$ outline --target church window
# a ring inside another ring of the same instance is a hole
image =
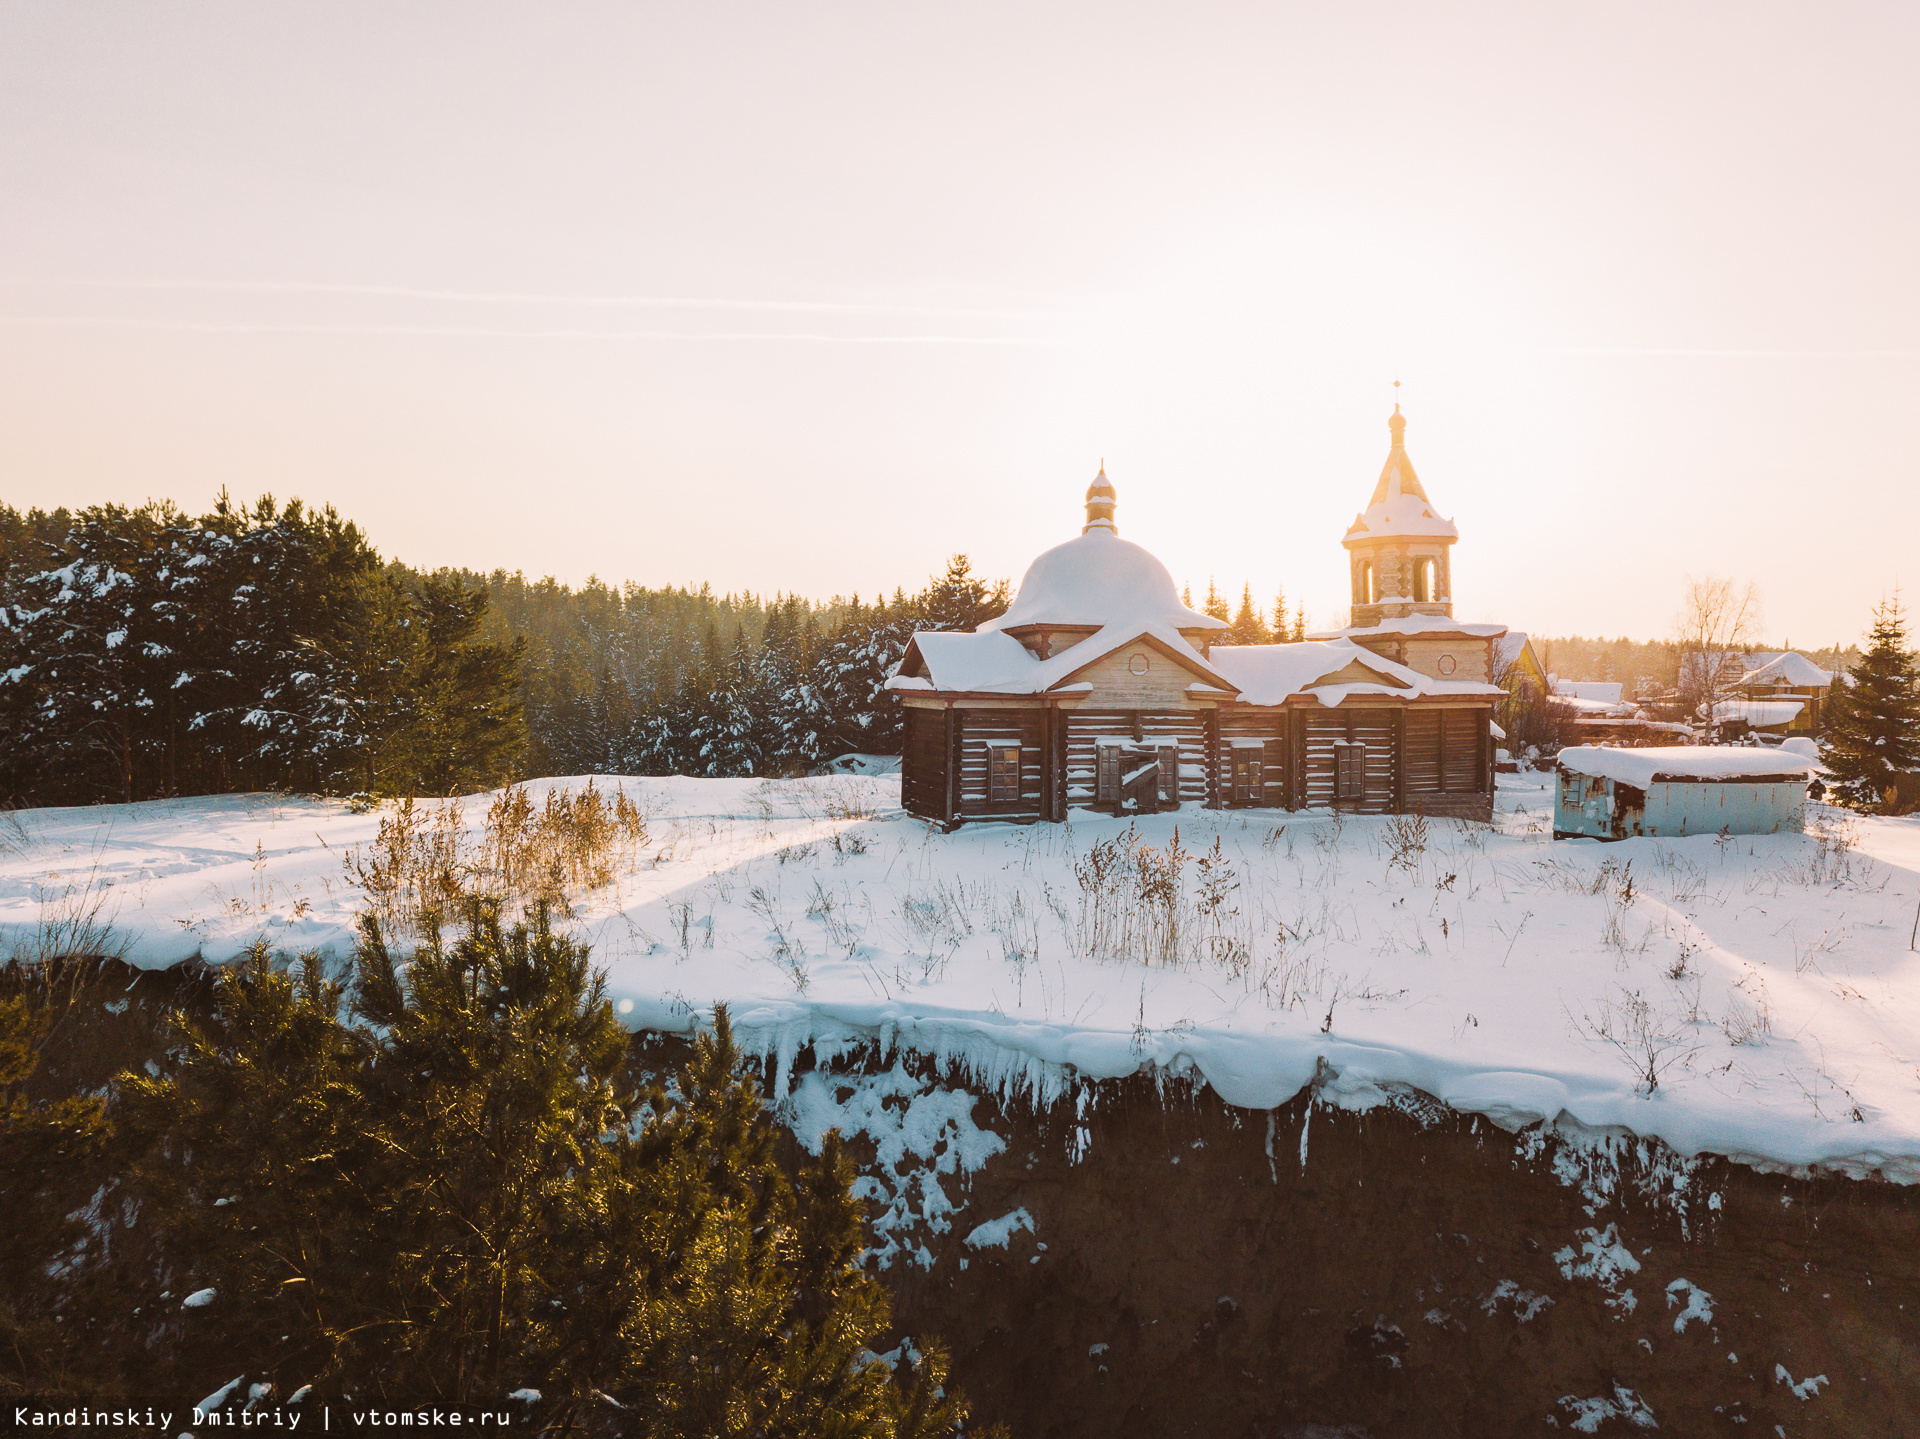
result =
[[[1232,779],[1233,801],[1236,805],[1260,805],[1264,799],[1263,748],[1254,746],[1236,746],[1232,751]]]
[[[1416,602],[1430,602],[1433,597],[1433,584],[1434,562],[1429,558],[1423,558],[1415,561],[1414,574],[1414,598]]]
[[[1179,801],[1179,750],[1177,744],[1163,743],[1157,747],[1158,769],[1158,798],[1163,804],[1177,805]]]
[[[991,744],[988,748],[988,799],[991,804],[1017,803],[1021,796],[1020,772],[1021,768],[1021,751],[1018,745]]]

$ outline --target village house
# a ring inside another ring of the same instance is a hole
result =
[[[1711,720],[1715,731],[1728,738],[1751,732],[1765,736],[1811,735],[1820,729],[1828,694],[1837,677],[1795,650],[1685,654],[1680,663],[1681,692],[1704,697],[1710,689],[1713,696]]]
[[[1532,647],[1529,634],[1523,631],[1510,630],[1496,642],[1494,654],[1494,681],[1512,693],[1528,692],[1531,698],[1538,699],[1550,691],[1550,677]]]
[[[1062,821],[1073,807],[1149,812],[1186,806],[1404,812],[1487,820],[1493,804],[1494,647],[1506,627],[1455,622],[1449,553],[1458,531],[1435,512],[1405,454],[1403,416],[1390,417],[1391,449],[1371,498],[1343,542],[1349,553],[1354,626],[1302,643],[1234,647],[1217,643],[1227,625],[1182,604],[1170,573],[1147,549],[1118,537],[1117,495],[1103,468],[1087,491],[1084,531],[1033,561],[1008,612],[975,632],[917,632],[888,687],[906,709],[901,792],[908,812],[950,826],[974,820]]]

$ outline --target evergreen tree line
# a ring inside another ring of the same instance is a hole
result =
[[[334,792],[443,793],[497,783],[513,775],[526,745],[520,690],[521,645],[480,635],[488,597],[446,576],[419,576],[383,562],[358,528],[332,511],[264,498],[247,508],[222,496],[211,513],[193,518],[166,502],[23,515],[0,506],[0,780],[0,793],[14,803],[126,802],[168,795],[270,789]]]
[[[262,948],[215,978],[201,1017],[164,1020],[145,1064],[81,1099],[34,1093],[31,1082],[51,1033],[63,1003],[99,1015],[102,986],[12,966],[0,995],[0,1188],[10,1239],[0,1250],[0,1394],[106,1401],[135,1395],[355,1401],[360,1407],[460,1403],[512,1409],[551,1432],[679,1436],[748,1435],[899,1439],[952,1433],[966,1416],[937,1346],[895,1367],[873,1357],[892,1320],[885,1290],[861,1268],[865,1220],[837,1134],[826,1135],[818,1159],[783,1168],[758,1087],[742,1076],[723,1009],[669,1085],[642,1068],[584,946],[552,931],[543,912],[509,929],[489,903],[471,900],[457,938],[436,930],[399,966],[370,918],[348,982],[328,977],[314,956],[278,963]]]
[[[503,572],[449,576],[490,597],[483,633],[497,643],[522,642],[529,744],[525,768],[529,774],[682,774],[707,777],[800,773],[842,753],[899,753],[903,718],[884,686],[915,630],[967,630],[1005,612],[1010,586],[977,577],[963,554],[918,592],[864,602],[857,596],[817,605],[797,596],[714,596],[710,590],[614,588],[593,580],[578,589]]]
[[[1009,586],[975,577],[963,555],[918,593],[813,604],[798,597],[716,596],[710,591],[529,582],[520,573],[420,572],[382,559],[359,529],[333,511],[263,498],[248,508],[222,498],[211,513],[193,518],[169,503],[24,513],[0,505],[0,733],[0,798],[17,805],[128,801],[171,795],[269,789],[386,795],[467,792],[533,774],[626,773],[720,776],[800,772],[842,752],[898,752],[901,718],[883,684],[915,629],[968,629],[1005,611]]]

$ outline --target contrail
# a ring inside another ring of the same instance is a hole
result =
[[[211,333],[238,333],[434,337],[465,338],[714,341],[793,341],[836,344],[892,344],[1004,346],[1044,346],[1059,343],[1043,337],[928,334],[873,335],[791,331],[727,331],[544,329],[180,321],[109,317],[0,315],[0,324],[21,326],[114,328]]]
[[[412,299],[438,302],[697,309],[748,310],[953,318],[1035,319],[1063,313],[1046,309],[965,308],[914,306],[875,302],[826,301],[661,295],[597,295],[445,290],[401,286],[297,281],[125,280],[55,280],[48,283],[94,288],[160,291],[216,291],[250,293],[294,293]]]
[[[1759,358],[1768,359],[1920,359],[1920,350],[1811,350],[1711,348],[1611,347],[1544,347],[1531,353],[1572,356]]]

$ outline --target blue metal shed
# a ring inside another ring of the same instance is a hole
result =
[[[1746,747],[1673,746],[1632,749],[1576,745],[1558,755],[1554,838],[1588,837],[1606,840],[1632,837],[1795,832],[1804,828],[1807,783],[1813,762],[1795,753]]]

